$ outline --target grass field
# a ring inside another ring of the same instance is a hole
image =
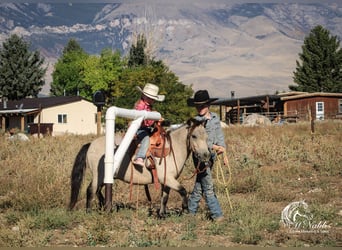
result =
[[[168,202],[169,214],[166,219],[158,219],[153,213],[150,217],[143,187],[133,186],[133,199],[129,199],[129,185],[115,180],[113,187],[113,202],[119,202],[125,206],[111,213],[94,210],[92,213],[85,213],[85,189],[91,178],[88,171],[75,211],[66,211],[70,194],[70,177],[72,165],[77,152],[83,144],[94,139],[94,135],[83,136],[69,135],[56,137],[32,138],[26,142],[8,140],[5,134],[0,134],[0,247],[87,246],[126,247],[190,247],[209,246],[216,247],[239,246],[342,246],[342,125],[339,121],[315,122],[315,132],[311,133],[310,124],[303,123],[264,127],[251,127],[231,126],[224,129],[228,149],[229,167],[224,166],[220,160],[216,162],[213,175],[218,197],[227,220],[221,223],[215,223],[208,219],[205,201],[201,202],[199,211],[196,217],[179,213],[181,202],[179,195],[172,191]],[[308,217],[297,217],[296,224],[288,227],[281,222],[281,213],[289,203],[304,200],[308,206],[307,210],[297,210]],[[190,192],[195,178],[188,179],[194,170],[189,160],[180,181]],[[160,192],[151,185],[150,190],[152,194],[154,209],[158,209]]]

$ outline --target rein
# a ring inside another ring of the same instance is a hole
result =
[[[198,174],[203,173],[208,167],[208,165],[206,165],[206,167],[201,170],[200,171],[200,167],[199,169],[201,163],[199,160],[198,163],[193,173],[190,177],[184,178],[182,179],[186,180],[190,180],[191,179]]]
[[[221,159],[218,160],[218,164],[219,171],[217,171],[216,172],[216,177],[219,183],[223,185],[225,189],[227,198],[229,203],[230,209],[233,210],[233,209],[229,194],[228,186],[230,183],[232,179],[232,173],[231,169],[226,152],[223,152],[223,154],[217,156],[221,158]],[[222,166],[221,162],[222,162],[225,157],[227,160],[227,165],[229,174],[228,181],[227,183],[224,175]],[[220,178],[219,173],[220,171],[221,176],[221,181]]]

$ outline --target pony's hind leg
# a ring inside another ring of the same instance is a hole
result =
[[[86,211],[87,213],[91,212],[91,205],[93,198],[93,193],[92,182],[88,185],[87,189],[86,202]]]
[[[91,212],[92,208],[92,203],[94,198],[94,194],[96,193],[97,199],[98,197],[99,204],[98,202],[99,209],[101,209],[103,208],[105,203],[105,199],[101,192],[103,185],[98,186],[95,193],[94,192],[94,186],[92,182],[88,185],[87,190],[87,195],[86,208],[86,212]]]
[[[96,194],[99,202],[99,208],[101,211],[104,207],[105,203],[105,198],[102,193],[102,189],[103,185],[99,185],[97,188]]]

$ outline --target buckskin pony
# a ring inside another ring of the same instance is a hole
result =
[[[157,175],[153,175],[152,170],[146,167],[141,168],[134,166],[132,162],[136,149],[136,143],[131,143],[124,157],[120,166],[114,174],[114,178],[129,183],[139,185],[144,185],[153,184],[156,178],[157,178],[162,190],[158,215],[163,218],[166,214],[166,206],[171,188],[180,194],[182,201],[182,211],[187,210],[187,190],[176,180],[180,177],[186,161],[191,153],[196,154],[198,158],[204,161],[208,161],[210,154],[207,145],[207,135],[203,124],[190,118],[187,122],[174,129],[170,129],[166,131],[165,144],[162,148],[163,153],[158,156],[153,157],[153,163]],[[86,169],[90,169],[92,176],[92,181],[88,184],[86,207],[87,211],[91,211],[92,207],[91,205],[96,194],[98,199],[100,208],[104,206],[105,202],[102,192],[104,185],[104,170],[105,136],[97,138],[93,141],[82,146],[75,159],[71,176],[71,194],[69,208],[71,211],[76,204]]]

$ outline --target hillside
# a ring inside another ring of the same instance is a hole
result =
[[[149,36],[149,48],[153,56],[166,62],[184,84],[193,84],[194,91],[200,88],[209,88],[214,96],[227,97],[233,89],[238,97],[286,90],[291,83],[296,61],[305,37],[313,27],[319,24],[330,30],[332,34],[341,37],[342,7],[340,2],[330,1],[326,3],[243,3],[215,0],[210,2],[204,1],[187,2],[181,1],[169,2],[143,1],[130,1],[119,4],[91,3],[33,3],[29,4],[19,3],[0,3],[0,43],[12,33],[20,34],[30,41],[34,49],[39,49],[50,64],[46,82],[50,82],[53,65],[70,38],[76,38],[84,49],[90,54],[99,54],[102,48],[108,47],[121,50],[124,56],[133,41],[135,34],[143,32]],[[42,91],[48,92],[49,84]]]

